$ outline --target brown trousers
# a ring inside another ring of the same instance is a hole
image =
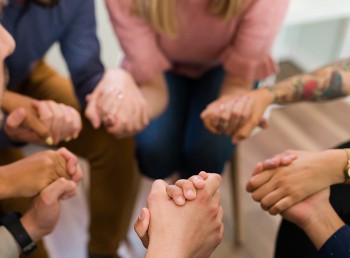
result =
[[[130,138],[119,140],[116,139],[102,128],[95,130],[82,113],[83,127],[82,131],[77,139],[62,145],[77,155],[84,158],[89,162],[90,168],[90,185],[89,194],[90,224],[90,231],[89,252],[93,254],[104,255],[114,255],[120,241],[124,239],[127,233],[133,206],[139,181],[139,177],[134,166],[134,140]],[[74,94],[71,81],[61,76],[54,70],[47,65],[44,61],[40,61],[36,66],[29,78],[15,90],[20,93],[38,99],[45,100],[49,99],[72,106],[78,109],[78,103]],[[22,154],[20,149],[6,149],[1,151],[0,156],[0,164],[6,164],[22,158]],[[27,209],[28,200],[6,200],[1,203],[2,207],[5,211],[18,210],[23,212]],[[48,257],[42,245],[29,257]]]

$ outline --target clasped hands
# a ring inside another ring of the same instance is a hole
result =
[[[267,91],[265,87],[257,90],[238,90],[229,94],[223,95],[216,100],[209,104],[201,114],[201,118],[206,128],[211,132],[217,134],[223,134],[231,136],[232,143],[236,143],[248,137],[254,128],[258,126],[262,128],[267,128],[267,122],[263,116],[264,112],[268,105],[272,103],[272,94]]]
[[[178,257],[205,258],[209,256],[219,244],[222,239],[224,227],[222,222],[223,216],[223,210],[220,204],[220,193],[218,189],[221,183],[221,177],[217,174],[201,172],[187,180],[178,180],[175,185],[168,185],[162,180],[157,180],[153,183],[152,188],[147,200],[147,208],[143,208],[137,221],[134,226],[136,232],[148,250],[146,257]]]
[[[85,113],[86,117],[90,120],[94,128],[99,128],[102,124],[109,133],[113,135],[117,138],[121,138],[131,136],[145,128],[149,122],[149,117],[148,106],[137,85],[129,73],[122,69],[116,69],[107,69],[102,79],[96,88],[87,98],[88,104]]]
[[[345,150],[329,150],[321,152],[312,152],[289,150],[272,158],[259,163],[255,167],[252,177],[248,182],[246,187],[247,191],[251,193],[254,200],[260,203],[261,207],[273,215],[280,214],[286,219],[296,224],[304,229],[310,223],[318,216],[320,216],[322,210],[331,209],[329,201],[329,186],[344,182],[343,171],[347,160],[347,156]]]
[[[61,103],[57,103],[51,100],[35,100],[27,96],[8,91],[5,91],[3,99],[2,108],[8,115],[4,124],[4,131],[12,142],[28,142],[51,145],[55,145],[62,141],[68,141],[77,138],[82,128],[81,118],[79,112],[74,108]]]

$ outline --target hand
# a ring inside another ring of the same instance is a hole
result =
[[[12,92],[6,91],[4,95],[3,106],[4,110],[8,113],[10,113],[9,118],[12,118],[6,123],[5,130],[11,140],[23,142],[32,141],[42,144],[44,142],[49,145],[57,144],[63,140],[69,140],[77,137],[82,127],[80,116],[78,112],[73,108],[69,106],[51,101],[40,101]],[[16,112],[12,114],[11,112]]]
[[[218,190],[222,178],[216,174],[208,174],[205,188],[198,190],[197,195],[195,200],[189,201],[185,205],[180,207],[175,205],[168,197],[166,193],[166,183],[161,180],[155,181],[148,199],[148,204],[149,210],[152,215],[149,231],[150,241],[149,249],[146,257],[164,257],[165,252],[168,258],[170,253],[172,257],[187,257],[198,258],[209,257],[210,255],[221,241],[223,233],[223,226],[222,221],[223,215],[223,211],[220,205],[220,194]],[[202,227],[205,223],[206,227]],[[167,230],[163,230],[166,226]],[[142,218],[146,217],[143,214]]]
[[[181,179],[176,182],[175,185],[168,185],[166,188],[167,193],[170,199],[171,198],[174,202],[174,203],[180,206],[185,205],[187,199],[188,200],[193,200],[196,198],[197,194],[197,190],[202,189],[206,186],[206,181],[204,181],[208,178],[208,174],[203,171],[198,174],[200,175],[195,175],[186,180],[187,179]]]
[[[60,211],[60,200],[66,199],[71,197],[75,195],[77,187],[76,183],[74,181],[70,181],[63,178],[59,178],[51,184],[46,187],[40,194],[33,199],[32,204],[28,211],[25,213],[21,219],[21,223],[28,233],[34,242],[36,242],[46,235],[52,232],[56,225],[59,217]]]
[[[234,94],[226,95],[220,97],[216,100],[209,104],[205,110],[201,113],[201,117],[207,129],[213,133],[231,135],[239,128],[244,124],[248,117],[249,110],[251,107],[251,102],[249,98],[243,93],[239,92],[238,94]]]
[[[267,123],[263,116],[266,109],[269,105],[273,103],[274,99],[274,95],[265,87],[259,89],[251,91],[247,94],[247,98],[249,98],[251,102],[249,112],[245,121],[242,126],[237,129],[232,136],[233,143],[237,143],[240,141],[249,137],[252,131],[257,127],[265,128],[267,127]]]
[[[61,177],[78,182],[82,177],[82,171],[79,165],[77,157],[75,156],[65,148],[62,148],[56,151],[51,150],[40,152],[8,165],[0,167],[0,177],[2,178],[0,188],[4,190],[0,199],[14,197],[31,197],[39,193],[43,189],[54,181]]]
[[[178,180],[174,185],[167,185],[166,190],[168,197],[172,199],[176,205],[181,206],[185,205],[186,200],[194,200],[197,195],[196,190],[203,189],[206,185],[205,179],[208,179],[208,174],[203,171],[198,174],[200,175],[195,175],[191,177],[187,180],[183,179]],[[136,232],[140,238],[145,248],[147,248],[149,244],[149,237],[148,232],[150,220],[150,214],[148,209],[144,208],[141,211],[139,218],[134,224],[134,228]]]
[[[329,205],[329,198],[330,192],[329,188],[325,188],[319,192],[292,206],[280,214],[285,218],[285,219],[297,225],[301,228],[305,228],[310,221],[310,219],[327,205]]]
[[[52,144],[56,145],[62,141],[69,141],[77,138],[82,128],[82,123],[80,115],[78,111],[72,107],[61,103],[57,103],[51,100],[46,100],[38,101],[33,101],[33,105],[36,109],[39,115],[40,120],[42,121],[47,128],[49,128],[52,139]],[[51,145],[49,141],[47,144]]]
[[[42,143],[53,141],[50,135],[49,128],[41,121],[37,112],[33,105],[33,99],[19,94],[8,91],[5,91],[4,93],[2,106],[3,110],[9,114],[5,123],[4,128],[5,132],[12,141],[17,142],[34,142],[40,144],[44,144]]]
[[[263,209],[267,210],[272,214],[280,213],[297,203],[329,186],[333,184],[339,183],[344,181],[343,174],[347,159],[346,151],[342,150],[330,150],[322,152],[316,153],[300,151],[288,151],[288,153],[298,156],[290,165],[279,167],[258,173],[251,178],[247,184],[247,191],[252,193],[252,198],[256,201],[260,202]]]
[[[85,112],[86,117],[90,120],[94,128],[99,128],[103,122],[107,131],[116,137],[119,138],[131,136],[142,130],[148,125],[149,121],[148,106],[137,85],[130,75],[130,74],[122,69],[111,69],[106,71],[103,78],[94,91],[87,99],[88,101],[88,105]]]

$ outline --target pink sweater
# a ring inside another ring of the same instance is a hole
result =
[[[146,82],[154,78],[161,73],[169,69],[180,74],[195,78],[211,68],[221,64],[228,73],[239,78],[250,81],[262,79],[276,72],[277,67],[270,54],[274,39],[280,28],[288,5],[288,0],[246,0],[245,7],[239,15],[229,21],[225,21],[214,15],[208,14],[206,7],[209,0],[178,0],[176,15],[178,26],[178,36],[174,38],[158,34],[146,23],[138,17],[130,13],[130,6],[133,0],[105,0],[114,29],[125,55],[122,66],[131,73],[137,82]]]

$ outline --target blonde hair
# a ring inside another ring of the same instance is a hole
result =
[[[140,17],[147,22],[159,33],[164,33],[170,36],[176,36],[177,32],[177,25],[175,16],[176,0],[133,0],[133,11]],[[217,16],[225,20],[235,17],[242,9],[244,0],[211,0],[208,5],[208,12]],[[188,1],[190,0],[183,0]]]

